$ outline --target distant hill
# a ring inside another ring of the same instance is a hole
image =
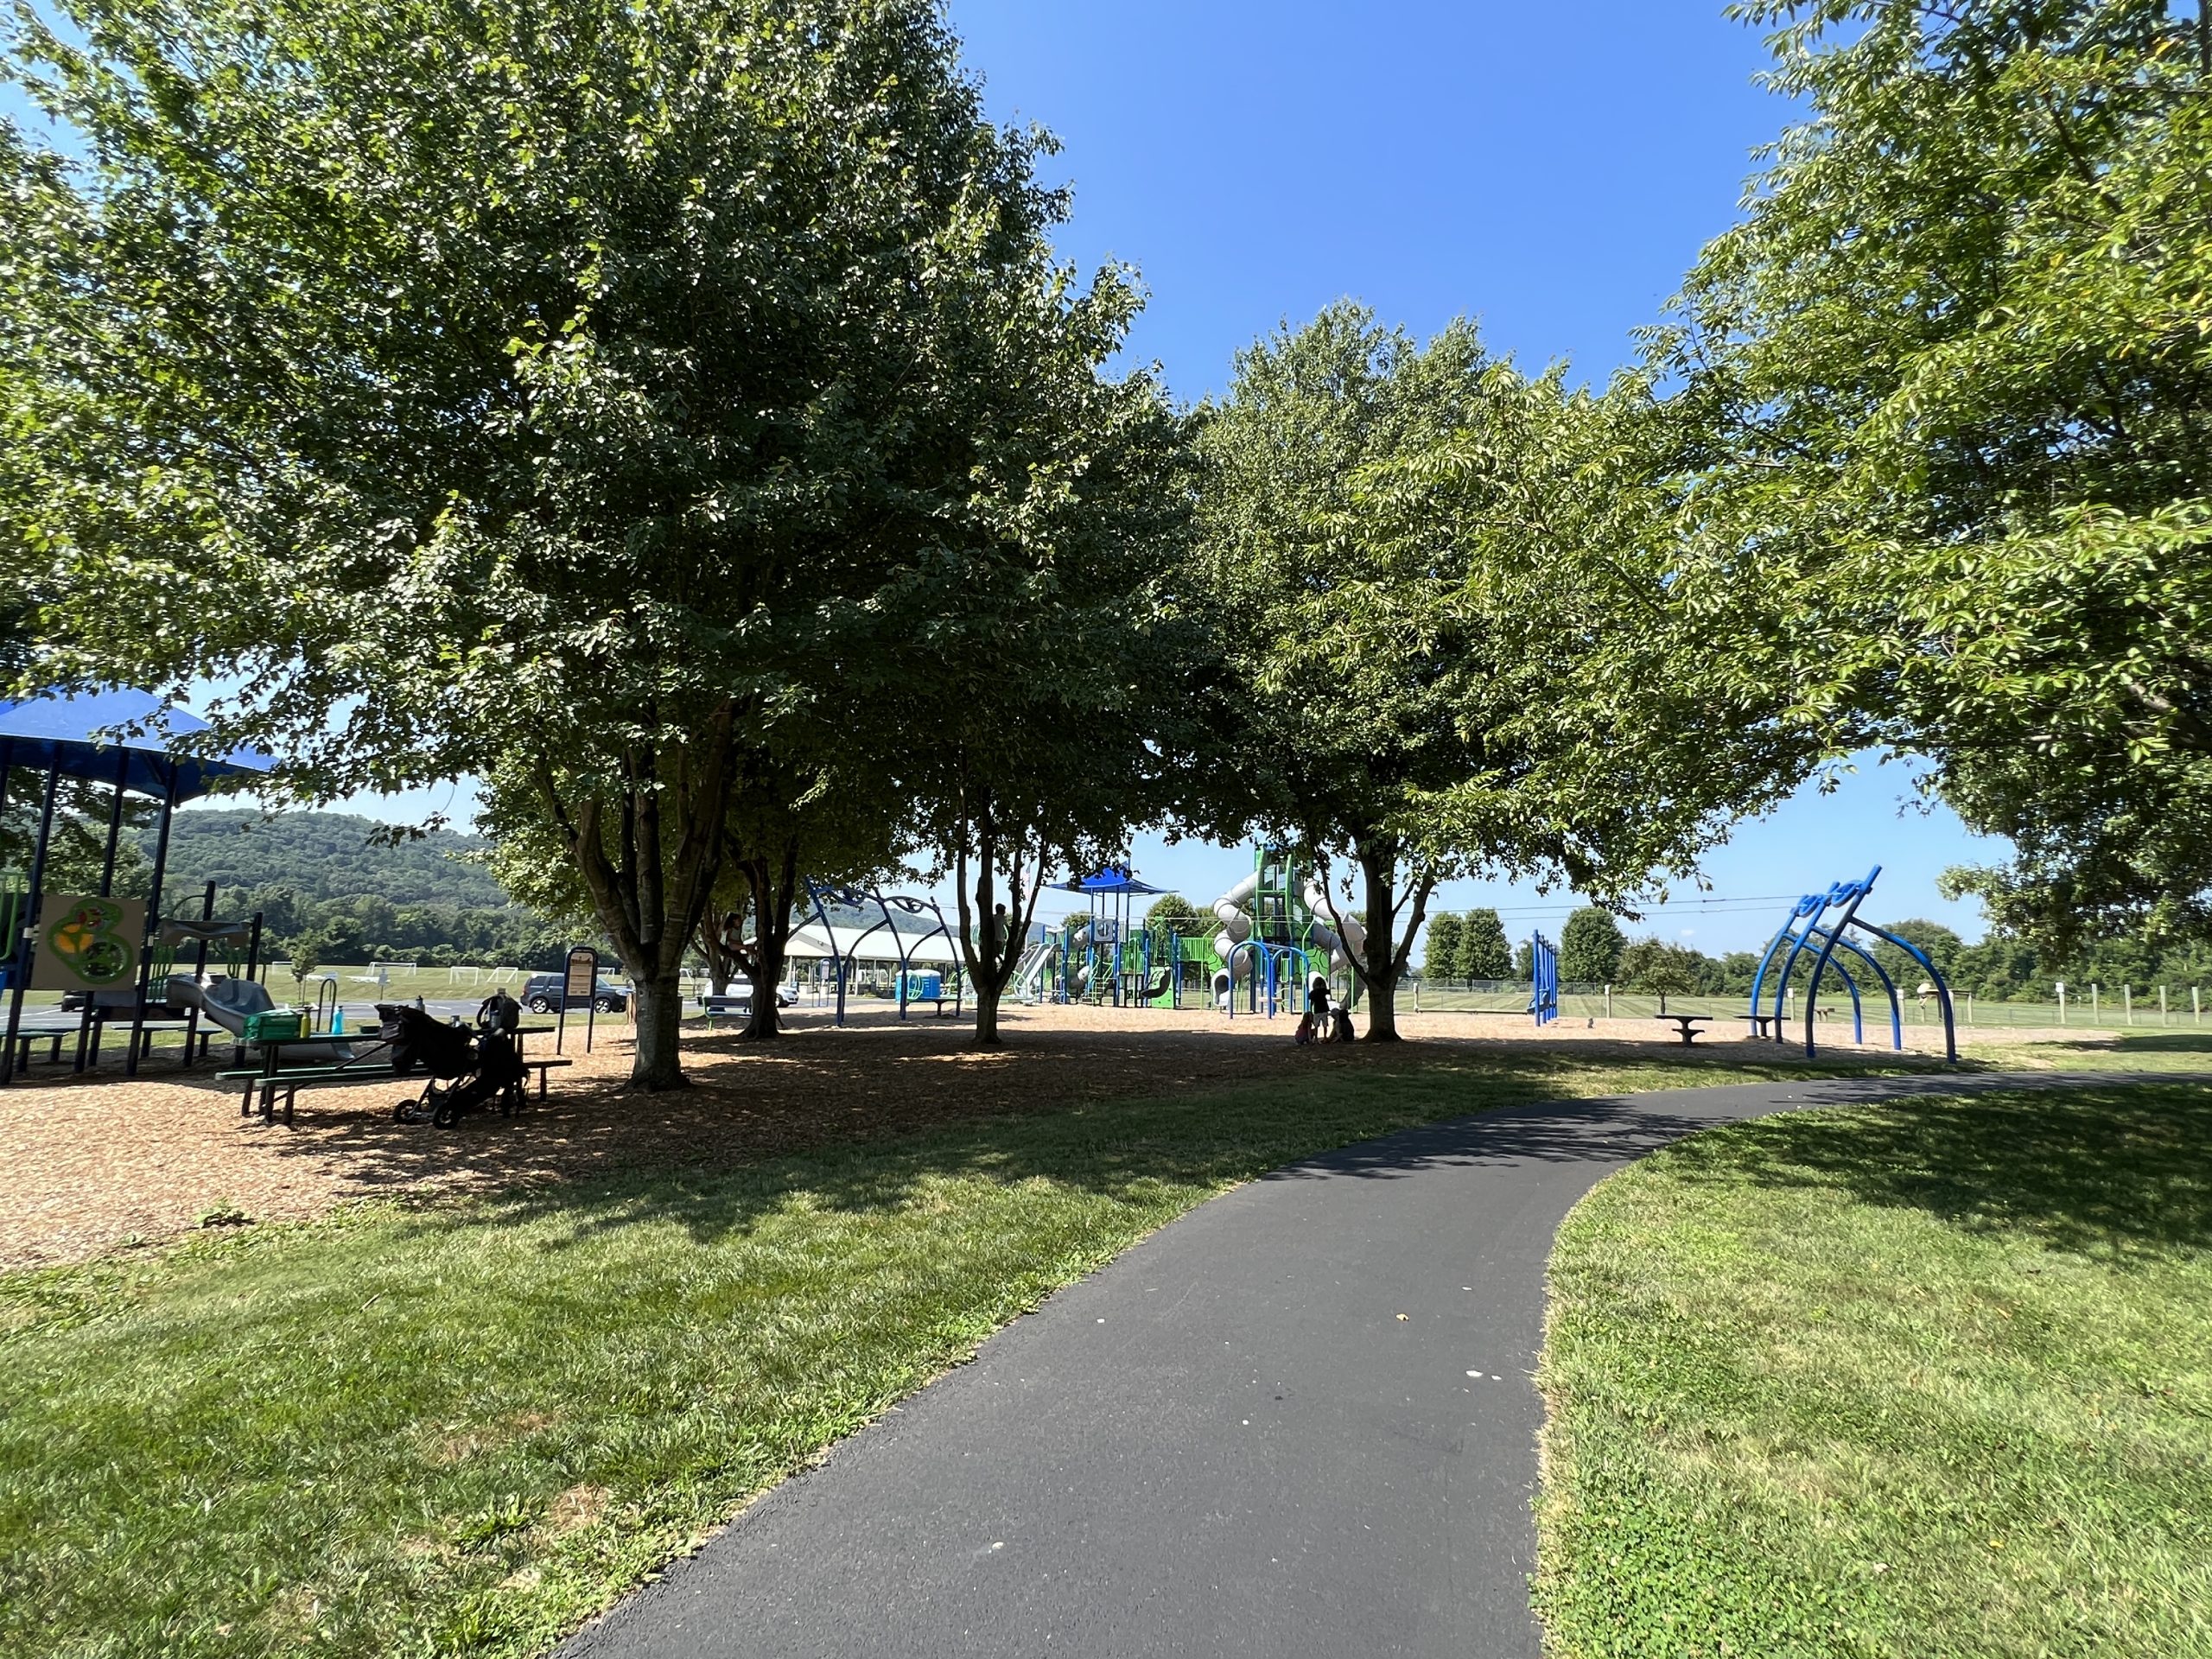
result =
[[[325,812],[289,813],[267,819],[252,809],[181,811],[175,816],[164,886],[174,894],[214,880],[219,887],[282,887],[295,889],[302,899],[322,900],[373,896],[398,906],[434,904],[470,908],[498,907],[511,902],[497,881],[482,868],[449,856],[484,847],[480,838],[441,830],[393,846],[371,845],[370,837],[380,826],[365,817]],[[139,837],[149,861],[154,851],[154,832],[149,828]]]

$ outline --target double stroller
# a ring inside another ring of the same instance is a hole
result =
[[[421,1070],[428,1075],[420,1096],[398,1103],[394,1117],[400,1122],[428,1122],[438,1128],[452,1127],[461,1116],[497,1102],[501,1116],[511,1116],[523,1103],[525,1075],[515,1034],[519,1025],[520,1007],[502,991],[487,999],[479,1010],[477,1028],[472,1029],[457,1019],[445,1023],[418,1005],[377,1004],[381,1037],[389,1044],[393,1075],[406,1077]]]

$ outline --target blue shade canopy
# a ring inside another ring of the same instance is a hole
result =
[[[208,722],[182,709],[169,708],[164,719],[168,737],[156,730],[118,739],[113,731],[149,722],[166,707],[161,699],[132,689],[86,693],[49,694],[17,702],[0,703],[0,744],[11,765],[42,770],[54,766],[64,776],[112,786],[121,765],[123,786],[135,793],[182,801],[208,794],[218,784],[232,779],[263,777],[273,770],[274,760],[256,749],[238,749],[219,759],[173,753],[166,745],[178,737],[210,730]]]
[[[1146,895],[1164,893],[1169,890],[1154,887],[1139,879],[1127,868],[1109,866],[1087,877],[1056,885],[1063,890],[1090,895],[1131,894]]]

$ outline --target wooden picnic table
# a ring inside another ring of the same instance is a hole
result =
[[[289,1038],[260,1039],[250,1044],[240,1039],[241,1046],[261,1049],[261,1066],[221,1073],[223,1078],[245,1077],[240,1116],[251,1116],[256,1090],[261,1090],[264,1119],[274,1119],[274,1096],[290,1081],[286,1091],[286,1122],[291,1122],[291,1096],[301,1084],[331,1084],[353,1082],[350,1073],[361,1072],[364,1080],[374,1076],[391,1076],[388,1065],[366,1066],[364,1062],[381,1059],[391,1046],[391,1040],[375,1033],[332,1035],[325,1033]],[[286,1069],[283,1064],[286,1051],[315,1046],[330,1046],[343,1045],[353,1050],[350,1058],[324,1065]],[[512,1027],[518,1057],[523,1056],[526,1037],[555,1031],[556,1026]],[[554,1062],[537,1062],[541,1099],[545,1092],[545,1068]]]
[[[1679,1031],[1682,1043],[1686,1046],[1694,1045],[1700,1026],[1709,1022],[1710,1016],[1678,1014],[1661,1014],[1654,1017],[1662,1022],[1673,1022]]]

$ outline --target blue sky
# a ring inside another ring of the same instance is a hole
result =
[[[1075,212],[1059,245],[1080,266],[1116,259],[1136,266],[1151,298],[1130,341],[1133,358],[1160,362],[1176,395],[1192,401],[1228,385],[1235,353],[1261,334],[1349,295],[1424,337],[1460,315],[1478,318],[1491,345],[1533,368],[1564,357],[1577,376],[1600,380],[1633,356],[1632,330],[1656,317],[1703,242],[1732,221],[1758,146],[1776,137],[1790,108],[1754,85],[1767,59],[1758,34],[1724,18],[1719,0],[1586,0],[1573,8],[1496,0],[1371,0],[1358,8],[1311,0],[952,1],[951,16],[995,118],[1049,125],[1065,144],[1052,169],[1075,189]],[[1885,865],[1874,913],[1932,916],[1979,938],[1979,911],[1936,895],[1943,867],[1989,857],[1947,811],[1920,812],[1903,769],[1869,761],[1828,797],[1802,796],[1765,820],[1745,824],[1706,864],[1716,904],[1672,906],[1650,928],[1715,951],[1763,944],[1784,896]],[[1205,903],[1249,868],[1248,850],[1166,845],[1152,836],[1134,849],[1146,875]],[[1450,907],[1497,904],[1519,937],[1529,925],[1555,927],[1572,899],[1463,881],[1441,895]],[[359,806],[395,818],[469,809],[465,786]]]

